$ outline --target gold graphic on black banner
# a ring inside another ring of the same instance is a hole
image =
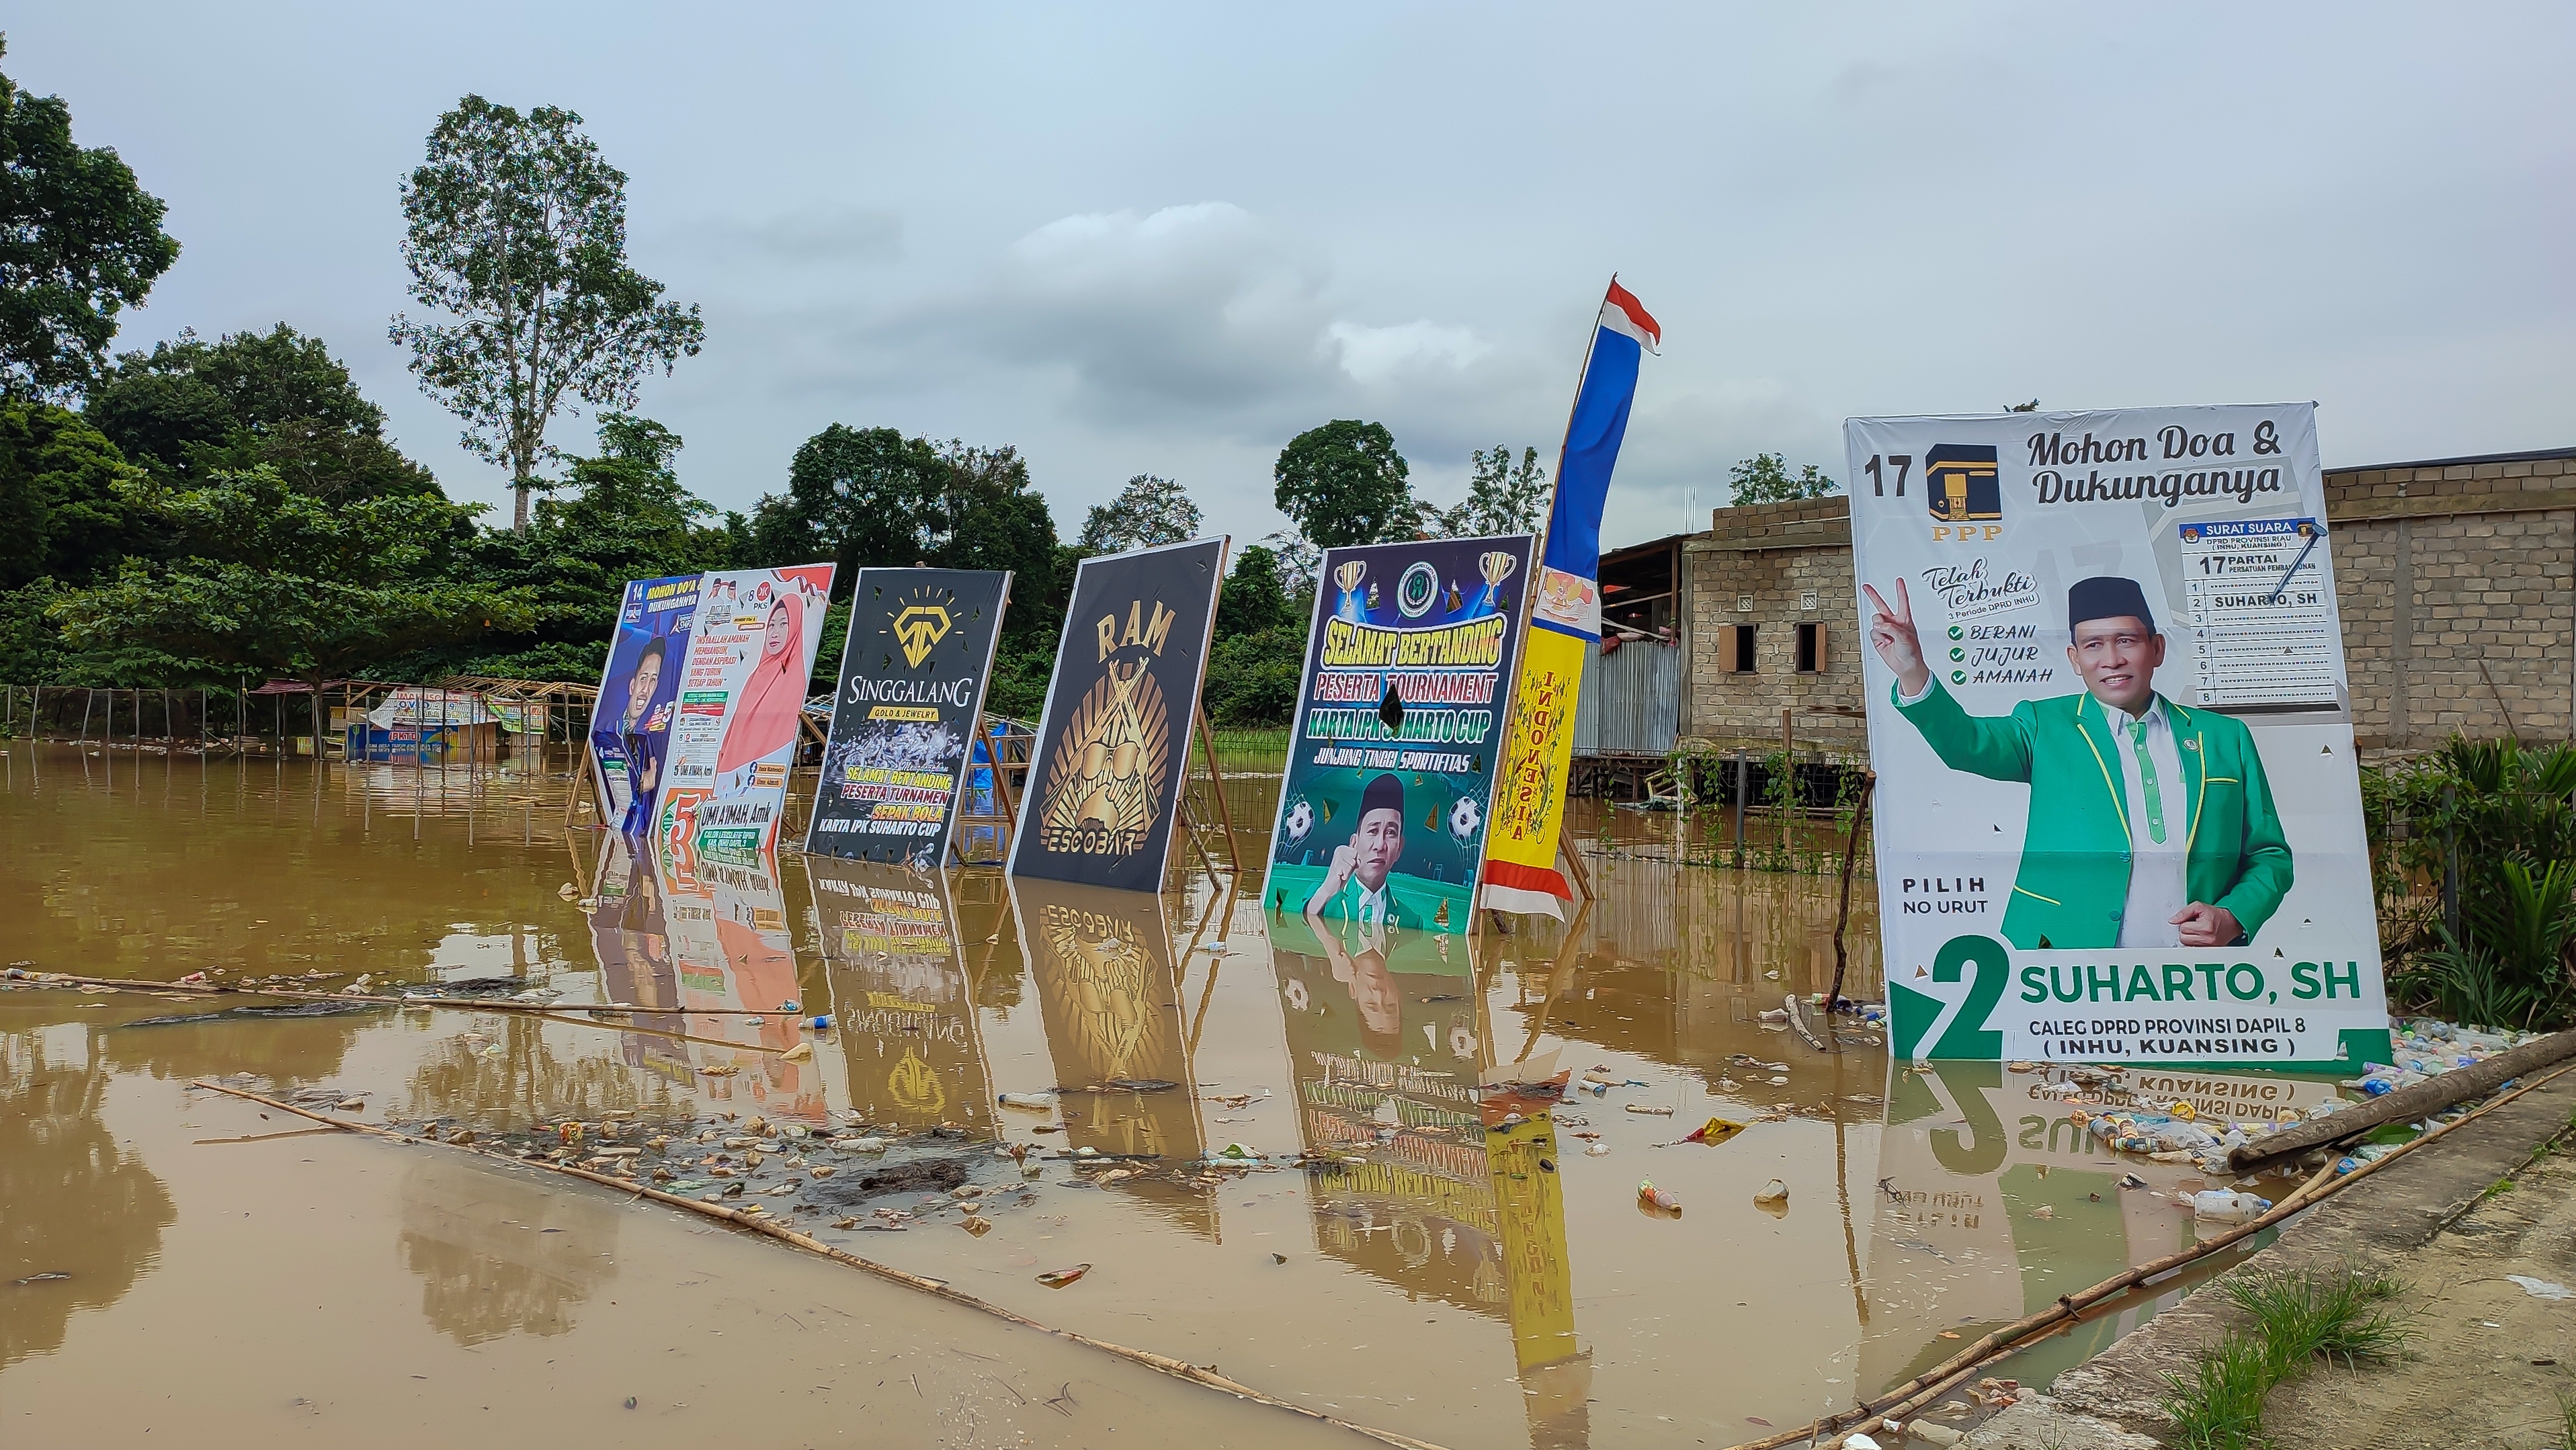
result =
[[[1121,856],[1140,850],[1148,840],[1169,767],[1170,727],[1164,697],[1147,661],[1125,665],[1112,661],[1068,721],[1060,737],[1038,816],[1040,841],[1055,852]]]
[[[951,615],[943,604],[915,603],[907,606],[893,616],[889,627],[899,642],[908,665],[917,669],[939,641],[946,636],[952,625]]]

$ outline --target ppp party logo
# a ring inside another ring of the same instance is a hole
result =
[[[1934,522],[1932,541],[1988,541],[2000,537],[2002,513],[1998,452],[1992,445],[1943,444],[1932,447],[1925,455],[1926,508]]]

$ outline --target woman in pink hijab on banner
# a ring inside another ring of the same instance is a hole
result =
[[[732,795],[754,787],[757,766],[794,746],[808,682],[803,660],[801,620],[806,602],[797,590],[782,588],[775,595],[761,640],[761,652],[746,682],[718,750],[716,794]]]

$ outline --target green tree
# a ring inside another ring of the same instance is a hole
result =
[[[1210,720],[1229,727],[1268,726],[1286,722],[1292,716],[1302,668],[1310,602],[1293,597],[1284,585],[1279,557],[1273,549],[1258,544],[1244,547],[1229,574],[1219,601],[1206,690]]]
[[[123,307],[140,305],[157,279],[176,261],[180,245],[160,228],[165,204],[143,191],[129,167],[109,148],[80,148],[73,140],[68,106],[58,97],[30,97],[0,74],[0,392],[57,396],[77,393],[105,358]]]
[[[658,366],[667,377],[679,357],[698,353],[705,333],[698,307],[662,300],[663,286],[627,264],[624,173],[607,163],[573,112],[542,106],[525,114],[469,94],[429,134],[426,159],[401,189],[407,231],[402,250],[413,298],[454,317],[452,322],[417,322],[397,314],[388,335],[412,350],[411,368],[425,391],[466,422],[462,442],[479,457],[510,467],[515,495],[514,530],[525,530],[540,466],[561,456],[544,438],[550,421],[575,398],[599,408],[633,409],[640,377]]]
[[[1256,543],[1242,548],[1221,593],[1214,629],[1217,639],[1261,634],[1285,625],[1302,626],[1293,602],[1282,581],[1278,557],[1272,549]]]
[[[846,599],[859,567],[906,566],[922,563],[952,529],[948,506],[954,468],[937,446],[886,427],[859,429],[835,422],[801,444],[791,459],[787,492],[762,498],[751,517],[756,564],[769,567],[825,560],[836,563],[834,596]]]
[[[1074,548],[1084,556],[1118,553],[1187,541],[1197,536],[1203,521],[1202,511],[1179,483],[1147,472],[1132,476],[1117,496],[1108,503],[1092,506]]]
[[[1413,536],[1417,516],[1407,483],[1408,467],[1389,432],[1382,424],[1338,419],[1296,436],[1280,453],[1274,469],[1275,505],[1295,523],[1307,541],[1324,548]]]
[[[477,533],[451,571],[457,577],[524,594],[533,604],[531,626],[522,633],[454,643],[406,662],[412,675],[425,678],[458,671],[530,679],[587,681],[597,678],[627,581],[732,567],[734,539],[728,529],[706,523],[715,510],[684,487],[675,471],[681,436],[654,420],[613,412],[600,415],[596,455],[570,458],[565,490],[537,502],[528,530]]]
[[[142,479],[113,443],[80,415],[51,404],[20,399],[0,399],[0,589],[16,590],[45,577],[68,583],[86,583],[113,571],[128,553],[149,548],[149,530],[132,505],[132,490]]]
[[[1424,509],[1425,530],[1435,537],[1452,538],[1536,532],[1544,525],[1551,499],[1546,471],[1538,462],[1536,448],[1525,448],[1516,466],[1508,448],[1498,445],[1491,450],[1471,450],[1471,477],[1467,498],[1449,510]]]
[[[1839,482],[1823,474],[1816,464],[1805,464],[1795,476],[1787,471],[1782,453],[1759,453],[1730,467],[1728,475],[1733,488],[1731,506],[1810,499],[1828,496],[1840,490]]]
[[[170,541],[168,560],[127,559],[114,578],[66,593],[52,606],[70,646],[125,673],[153,672],[165,680],[227,681],[244,672],[316,683],[359,675],[402,655],[530,626],[535,613],[525,592],[448,578],[444,554],[479,509],[415,495],[328,504],[289,488],[273,468],[217,475],[202,486],[179,490],[136,487],[137,502]]]
[[[331,500],[403,494],[442,495],[433,476],[383,438],[384,412],[361,394],[347,369],[321,341],[280,323],[267,333],[244,331],[209,342],[188,331],[149,350],[123,354],[91,389],[84,412],[134,462],[176,484],[268,463],[298,490]]]

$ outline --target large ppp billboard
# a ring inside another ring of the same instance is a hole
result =
[[[1895,1050],[1910,1057],[2261,1064],[2345,1071],[2387,1056],[2388,1022],[2312,403],[1856,420],[1846,422],[1871,758],[1878,775],[1874,836]]]

